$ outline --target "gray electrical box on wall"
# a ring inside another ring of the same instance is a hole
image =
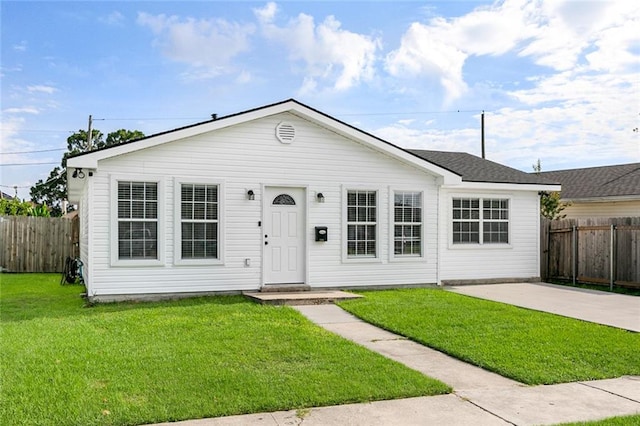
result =
[[[328,237],[328,231],[326,226],[316,226],[315,229],[315,241],[326,242]]]

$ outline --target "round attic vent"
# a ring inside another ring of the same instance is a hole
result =
[[[276,137],[281,143],[288,144],[292,143],[295,139],[296,134],[295,128],[292,124],[284,122],[280,122],[276,127]]]

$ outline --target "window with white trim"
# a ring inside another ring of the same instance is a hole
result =
[[[454,198],[452,205],[453,209],[452,214],[453,219],[452,228],[452,240],[453,244],[509,244],[509,200],[505,199],[489,198],[485,199],[477,198]]]
[[[376,191],[359,190],[351,190],[347,192],[347,256],[351,258],[375,258],[377,255],[376,251],[377,225],[377,195]]]
[[[180,187],[180,238],[181,248],[180,253],[181,259],[219,259],[219,204],[218,200],[219,192],[218,185],[182,183]]]
[[[149,259],[158,259],[158,182],[118,181],[117,191],[118,259],[122,260]]]
[[[422,194],[418,192],[395,191],[394,196],[394,256],[422,256]]]

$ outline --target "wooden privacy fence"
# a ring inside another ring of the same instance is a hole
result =
[[[574,283],[580,282],[614,286],[640,288],[640,217],[632,218],[603,218],[556,220],[543,219],[541,225],[541,272],[544,280],[569,280]]]
[[[77,217],[73,219],[17,216],[0,216],[0,267],[4,270],[11,272],[62,272],[64,268],[64,262],[67,256],[75,257],[78,255],[79,227],[79,221]]]

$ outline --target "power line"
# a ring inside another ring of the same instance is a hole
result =
[[[41,153],[45,152],[62,151],[68,149],[66,148],[57,148],[55,149],[38,150],[28,151],[8,152],[0,152],[0,155],[7,155],[22,154]]]
[[[460,113],[479,113],[483,110],[450,110],[448,111],[414,111],[392,112],[383,112],[361,113],[357,113],[335,114],[342,116],[372,116],[395,115],[409,115],[432,114],[437,114]]]
[[[0,187],[9,188],[13,189],[16,188],[23,189],[27,188],[31,188],[31,186],[22,185],[24,186],[16,185],[4,185],[0,184]]]
[[[10,163],[0,164],[0,167],[7,166],[23,166],[42,165],[48,165],[59,164],[59,162],[35,162],[31,163]]]

